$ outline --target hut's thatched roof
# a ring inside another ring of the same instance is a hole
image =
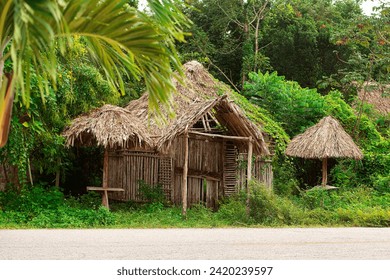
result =
[[[199,62],[192,61],[183,65],[185,74],[184,85],[174,80],[173,81],[178,93],[172,96],[171,102],[176,117],[171,118],[168,111],[161,112],[165,115],[165,123],[157,123],[158,118],[153,117],[153,112],[149,112],[148,99],[148,93],[143,94],[141,98],[131,101],[125,109],[110,105],[106,105],[88,114],[75,119],[70,127],[63,134],[67,139],[67,145],[88,145],[97,144],[106,147],[122,146],[126,144],[139,145],[144,145],[161,151],[167,149],[172,143],[174,139],[182,134],[191,127],[206,114],[212,115],[219,123],[227,128],[232,135],[246,137],[252,137],[254,144],[254,152],[263,155],[270,155],[259,124],[253,124],[241,109],[228,98],[229,92],[220,92],[227,87],[213,78]]]
[[[363,89],[361,89],[358,93],[358,97],[360,101],[366,102],[372,105],[373,105],[374,109],[378,111],[381,115],[386,115],[390,114],[390,87],[389,85],[385,86],[379,86],[378,84],[372,83],[365,83]]]
[[[212,114],[219,123],[227,127],[229,131],[237,136],[251,137],[254,141],[254,150],[256,154],[269,155],[269,151],[259,127],[260,123],[255,125],[247,118],[242,110],[235,104],[229,100],[229,92],[221,92],[222,88],[226,88],[222,83],[214,79],[210,73],[198,62],[192,61],[183,65],[185,74],[184,85],[174,80],[178,94],[174,95],[172,102],[175,114],[175,118],[169,118],[168,112],[165,113],[167,122],[164,124],[158,124],[154,118],[150,118],[148,111],[148,93],[145,93],[141,98],[131,101],[126,108],[142,123],[146,126],[150,137],[154,139],[158,150],[161,150],[169,146],[175,138],[191,127],[204,115],[208,113]],[[227,98],[223,96],[227,94]]]
[[[324,118],[317,124],[311,127],[301,134],[292,139],[287,148],[285,153],[290,156],[293,156],[305,158],[317,158],[321,159],[326,158],[345,158],[363,159],[363,154],[354,142],[350,135],[347,134],[338,121],[329,116]]]
[[[81,116],[72,121],[72,125],[64,131],[63,136],[65,136],[67,146],[84,146],[99,145],[106,148],[111,147],[123,147],[129,145],[137,146],[144,145],[151,146],[153,142],[149,137],[144,127],[139,125],[139,121],[127,110],[123,108],[111,105],[104,105],[104,106],[89,113]]]

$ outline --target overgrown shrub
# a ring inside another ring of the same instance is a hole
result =
[[[284,156],[280,155],[274,162],[273,167],[274,174],[273,187],[274,192],[279,195],[288,196],[297,193],[298,188],[299,184],[298,180],[296,178],[296,170],[291,160]]]
[[[218,210],[216,214],[217,219],[225,221],[231,225],[236,225],[240,226],[250,224],[250,220],[247,214],[246,205],[245,203],[246,199],[246,195],[244,192],[240,192],[240,193],[232,197],[226,198],[222,201]]]
[[[10,189],[4,192],[0,192],[0,208],[6,211],[15,211],[33,214],[38,213],[44,210],[54,210],[64,205],[64,195],[58,188],[52,187],[37,186],[31,187],[25,186],[19,192],[15,189]]]
[[[140,180],[139,183],[139,191],[142,198],[151,203],[157,203],[166,204],[167,202],[166,197],[161,184],[151,185],[146,183],[142,180]]]
[[[96,227],[110,225],[115,222],[114,215],[105,208],[101,206],[95,208],[97,197],[92,194],[88,194],[78,199],[73,198],[65,200],[64,196],[58,188],[39,186],[33,187],[24,187],[19,192],[15,190],[8,190],[4,192],[0,192],[0,225],[11,227],[15,226],[20,227],[61,228],[88,227]],[[99,206],[101,203],[101,199],[99,199]]]
[[[275,224],[279,225],[284,224],[288,225],[295,224],[299,223],[299,220],[302,215],[302,211],[292,203],[292,201],[287,198],[275,195],[274,193],[257,183],[251,183],[250,206],[250,217],[257,223],[266,224]]]
[[[82,209],[92,209],[96,210],[100,207],[102,203],[102,199],[101,194],[100,194],[96,192],[89,192],[87,193],[82,195],[78,197],[70,197],[66,199],[67,204],[71,207]]]

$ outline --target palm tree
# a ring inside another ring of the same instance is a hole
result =
[[[0,0],[0,147],[4,146],[7,140],[13,99],[15,90],[22,99],[25,105],[29,106],[32,69],[35,74],[39,89],[43,98],[48,93],[50,84],[55,89],[56,81],[56,51],[63,53],[71,46],[74,38],[82,37],[87,47],[92,61],[99,64],[104,73],[106,78],[114,89],[124,92],[124,84],[121,75],[131,75],[139,79],[143,78],[150,95],[149,106],[158,111],[158,104],[169,104],[169,95],[174,89],[171,79],[174,70],[181,71],[181,65],[174,46],[175,40],[184,41],[184,34],[182,30],[188,23],[185,17],[176,6],[174,0],[148,0],[151,15],[147,15],[129,6],[125,0]],[[5,62],[11,62],[12,71],[5,73]]]

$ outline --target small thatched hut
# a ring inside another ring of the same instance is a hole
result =
[[[98,114],[104,107],[88,115],[75,120],[71,127],[64,133],[68,145],[80,145],[92,143],[91,138],[95,135],[96,143],[108,148],[108,186],[125,189],[123,193],[110,193],[111,198],[119,200],[142,200],[139,190],[140,179],[149,185],[161,184],[168,199],[174,203],[192,204],[203,203],[209,207],[215,207],[218,200],[223,196],[230,195],[246,187],[246,181],[253,176],[271,188],[272,182],[272,169],[270,161],[265,158],[270,155],[259,124],[252,123],[241,109],[229,99],[229,91],[220,92],[227,88],[212,77],[200,63],[194,61],[184,64],[185,78],[185,86],[174,81],[179,94],[174,95],[172,102],[176,116],[172,118],[166,117],[166,123],[158,124],[148,111],[148,94],[146,93],[139,99],[129,103],[118,117],[126,120],[108,121],[91,119],[102,118]],[[127,120],[134,123],[128,125]]]
[[[311,159],[322,159],[323,163],[323,171],[322,186],[326,188],[327,180],[327,158],[348,158],[361,159],[363,158],[363,154],[354,142],[350,135],[348,135],[338,121],[330,116],[327,116],[322,119],[315,125],[309,128],[303,133],[296,136],[289,144],[285,152],[286,155]]]

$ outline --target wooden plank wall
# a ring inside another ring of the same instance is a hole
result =
[[[188,187],[188,206],[200,203],[212,208],[216,208],[219,197],[231,195],[246,187],[246,153],[240,153],[234,143],[218,139],[210,139],[206,141],[203,137],[196,136],[189,138]],[[183,138],[177,138],[173,144],[170,155],[159,155],[153,152],[137,151],[123,151],[109,152],[109,186],[115,188],[124,188],[125,192],[116,192],[110,193],[110,199],[142,201],[139,191],[139,181],[141,180],[150,185],[162,184],[167,199],[176,204],[181,204],[181,192],[183,159],[184,151]],[[253,162],[253,177],[264,183],[267,187],[271,188],[273,175],[271,162],[257,159]]]
[[[254,167],[253,172],[254,178],[255,178],[260,182],[264,183],[266,187],[271,189],[272,187],[273,180],[273,176],[272,161],[270,160],[256,159],[254,163]]]
[[[272,188],[273,177],[272,162],[271,160],[265,160],[260,158],[256,158],[253,162],[252,170],[252,174],[253,178],[264,184],[268,188]],[[240,153],[238,156],[237,182],[239,189],[244,189],[246,186],[246,180],[247,172],[246,168],[247,164],[247,153]]]
[[[216,207],[216,202],[218,199],[219,195],[223,193],[222,187],[223,175],[223,141],[219,139],[205,139],[204,137],[192,136],[189,140],[188,184],[188,205],[198,204],[200,203],[212,208]],[[173,145],[174,149],[172,153],[175,157],[175,176],[175,181],[172,199],[174,203],[179,204],[181,203],[181,195],[182,167],[184,164],[183,158],[184,152],[183,138],[178,138]]]
[[[111,152],[109,155],[109,186],[112,187],[124,188],[124,192],[118,192],[110,193],[110,198],[112,199],[128,201],[128,200],[139,201],[144,201],[139,191],[139,184],[140,180],[144,181],[146,184],[151,185],[162,184],[163,189],[169,199],[171,194],[173,173],[172,175],[172,158],[162,157],[154,153],[150,152],[120,151],[122,152]]]

